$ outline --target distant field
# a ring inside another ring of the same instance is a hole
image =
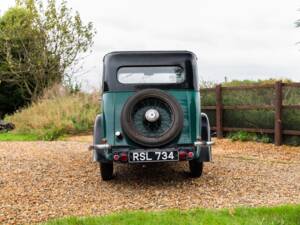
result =
[[[300,224],[300,206],[281,206],[283,207],[269,208],[244,208],[220,210],[205,210],[201,209],[186,211],[175,210],[162,212],[128,212],[101,217],[83,217],[85,218],[74,217],[56,220],[45,223],[44,225],[141,225],[139,224],[147,225],[151,225],[155,224],[160,225],[180,225],[184,224],[195,225],[202,225],[206,224],[213,225],[230,224],[235,225],[239,224],[248,225],[269,225],[273,224],[296,225]]]

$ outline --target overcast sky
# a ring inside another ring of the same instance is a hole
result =
[[[98,31],[92,53],[85,61],[84,66],[85,73],[80,78],[86,89],[93,87],[99,88],[102,71],[102,58],[108,52],[120,50],[186,50],[193,51],[198,57],[198,70],[202,79],[219,82],[224,80],[225,76],[230,79],[262,79],[274,77],[282,77],[300,81],[300,44],[296,46],[296,42],[300,41],[300,28],[296,29],[294,23],[300,16],[300,0],[228,0],[224,1],[214,0],[188,0],[184,1],[174,0],[97,0],[68,0],[69,6],[75,10],[79,11],[84,21],[92,21]],[[0,7],[1,13],[14,4],[14,0],[0,0]]]

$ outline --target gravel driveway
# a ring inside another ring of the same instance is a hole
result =
[[[86,138],[77,138],[63,142],[0,142],[0,224],[13,224],[34,223],[68,215],[100,215],[123,210],[141,209],[150,210],[156,210],[174,208],[186,209],[195,207],[214,208],[244,206],[273,205],[291,203],[300,204],[300,148],[292,147],[275,147],[269,144],[245,143],[233,142],[226,140],[218,140],[213,152],[213,162],[205,164],[203,177],[196,179],[189,179],[187,163],[163,164],[150,165],[145,168],[140,166],[117,165],[116,170],[116,179],[109,182],[100,181],[98,164],[91,162],[91,152],[87,151],[88,143],[91,137]]]

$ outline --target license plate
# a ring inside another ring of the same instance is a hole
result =
[[[130,151],[129,154],[129,162],[131,163],[148,162],[152,162],[171,161],[178,161],[178,151],[174,150],[146,150],[137,150],[133,151]]]

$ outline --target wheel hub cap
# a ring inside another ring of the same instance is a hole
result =
[[[168,131],[171,127],[173,123],[173,118],[171,110],[168,104],[161,100],[157,98],[145,98],[137,103],[133,108],[131,116],[132,118],[133,124],[138,132],[146,137],[159,137]]]
[[[145,116],[146,120],[149,122],[155,122],[159,119],[159,115],[160,116],[158,111],[155,109],[150,109],[146,111]]]

